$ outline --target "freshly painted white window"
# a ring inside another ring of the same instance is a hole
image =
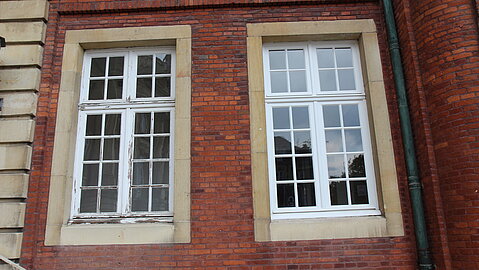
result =
[[[272,217],[276,219],[342,216],[379,215],[375,182],[375,177],[365,96],[361,74],[358,47],[355,41],[343,42],[315,42],[268,44],[264,46],[264,55],[265,93],[269,169]]]
[[[131,217],[152,216],[171,217],[173,212],[173,158],[175,87],[175,49],[159,48],[155,50],[145,49],[89,51],[85,52],[80,99],[74,175],[74,193],[72,207],[72,218]]]

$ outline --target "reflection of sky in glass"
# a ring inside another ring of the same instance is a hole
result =
[[[343,121],[345,127],[355,126],[359,126],[360,125],[358,109],[358,105],[356,104],[349,104],[345,105],[342,105]]]
[[[289,108],[285,107],[287,108],[282,107],[284,108],[273,108],[273,128],[276,129],[287,129],[290,127],[289,122]]]
[[[273,50],[269,52],[270,65],[270,69],[272,70],[277,69],[284,69],[286,68],[286,64],[285,51],[283,50],[280,51],[276,50],[277,51]]]
[[[341,130],[327,130],[326,132],[325,130],[326,140],[326,144],[327,152],[342,152],[343,150],[342,139]]]
[[[359,129],[347,129],[349,130],[345,130],[346,151],[351,152],[361,151],[363,150],[362,143],[361,134],[361,130]]]
[[[309,128],[309,116],[308,107],[292,107],[293,123],[293,128],[297,129],[300,128]]]
[[[311,143],[310,132],[308,131],[296,131],[294,132],[295,152],[298,153],[311,153]]]
[[[304,51],[302,50],[288,50],[288,65],[290,69],[304,69],[305,67],[305,62]]]
[[[341,178],[345,177],[345,172],[343,155],[328,155],[327,162],[328,160],[328,167],[329,177],[332,178]]]
[[[339,106],[337,105],[324,105],[323,108],[323,112],[324,126],[327,127],[339,127],[340,125]]]

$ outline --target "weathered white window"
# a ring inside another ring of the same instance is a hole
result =
[[[264,61],[266,116],[272,217],[276,219],[306,217],[379,215],[375,182],[375,177],[365,96],[361,74],[358,48],[356,42],[314,42],[266,44],[263,51]]]
[[[159,48],[155,50],[147,49],[96,51],[89,51],[85,53],[80,97],[78,127],[74,177],[74,193],[72,207],[72,218],[109,217],[128,217],[151,216],[171,217],[173,212],[173,148],[175,93],[175,51],[169,48]]]

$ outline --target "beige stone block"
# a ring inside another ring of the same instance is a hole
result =
[[[35,120],[31,120],[21,119],[21,120],[6,118],[8,119],[0,119],[0,142],[32,142],[33,140]]]
[[[0,246],[0,254],[10,259],[16,259],[20,257],[20,253],[23,234],[21,233],[0,233],[0,243],[2,243]]]
[[[17,270],[12,266],[5,263],[3,265],[1,261],[0,262],[0,270]]]
[[[249,92],[264,92],[263,64],[262,45],[262,41],[261,37],[248,37],[247,40],[248,65]]]
[[[14,90],[37,90],[39,86],[41,71],[37,68],[26,68],[24,69],[5,69],[0,72],[0,92],[7,90],[9,91]]]
[[[175,159],[190,159],[190,154],[191,128],[190,119],[176,119],[175,128]]]
[[[35,115],[37,106],[37,94],[31,91],[13,92],[4,92],[0,91],[0,99],[3,99],[3,104],[0,111],[0,116],[28,115]]]
[[[267,157],[267,153],[252,153],[252,164],[253,186],[254,211],[255,215],[255,219],[266,219],[270,217],[270,212],[269,203],[270,199],[268,170]]]
[[[175,160],[175,164],[174,191],[175,195],[174,200],[174,206],[175,210],[174,219],[175,223],[178,222],[190,221],[190,183],[191,179],[190,170],[191,164],[189,159],[184,160]]]
[[[176,76],[180,78],[183,77],[191,77],[191,41],[190,37],[185,39],[178,39],[176,45]]]
[[[46,25],[44,22],[5,22],[0,24],[0,32],[5,39],[7,43],[16,42],[44,42],[45,37]]]
[[[175,108],[176,118],[186,119],[191,117],[191,77],[180,77],[182,78],[177,78],[176,83],[176,103]]]
[[[0,66],[15,66],[32,65],[36,65],[41,66],[42,60],[43,47],[39,45],[10,45],[0,50]]]
[[[62,64],[62,74],[67,71],[81,73],[82,68],[83,58],[84,51],[79,44],[75,43],[76,44],[65,44],[64,47],[63,57]]]
[[[48,15],[48,2],[45,0],[38,0],[34,1],[0,1],[0,10],[4,10],[9,12],[4,12],[0,13],[0,20],[25,19],[47,19]]]
[[[0,170],[12,170],[19,169],[17,170],[26,169],[30,169],[31,163],[31,150],[32,152],[31,146],[25,145],[0,145]]]
[[[53,155],[51,175],[54,176],[61,176],[72,175],[73,169],[73,163],[75,150],[76,134],[68,132],[56,132],[55,135]]]
[[[8,203],[0,203],[0,216],[2,217],[0,220],[0,228],[15,228],[24,227],[25,209],[26,204],[18,202]]]
[[[362,59],[363,63],[363,74],[365,74],[365,80],[370,82],[383,81],[382,67],[379,48],[378,41],[376,33],[364,33],[361,37],[359,42],[363,57]]]
[[[26,198],[27,196],[29,174],[0,174],[0,198]]]

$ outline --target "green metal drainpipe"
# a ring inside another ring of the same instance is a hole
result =
[[[397,94],[399,109],[401,126],[405,155],[408,179],[415,229],[419,269],[424,270],[436,268],[433,264],[429,249],[422,196],[422,189],[419,177],[413,136],[408,106],[404,75],[401,59],[400,50],[393,8],[391,0],[383,0],[386,23],[387,30],[395,84],[397,90]]]

